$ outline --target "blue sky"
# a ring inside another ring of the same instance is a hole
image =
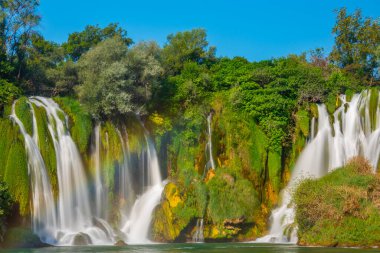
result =
[[[380,18],[380,0],[264,0],[260,1],[252,0],[221,0],[217,1],[199,0],[184,1],[164,0],[160,1],[148,0],[106,0],[41,0],[40,11],[42,21],[39,29],[46,38],[57,42],[62,42],[66,40],[69,33],[80,31],[88,24],[104,26],[112,22],[117,22],[128,31],[129,36],[136,42],[154,40],[163,45],[168,34],[195,28],[206,28],[210,45],[217,46],[217,56],[243,56],[253,61],[277,57],[286,56],[291,53],[301,53],[322,46],[327,52],[331,50],[333,43],[333,37],[331,30],[335,22],[335,15],[334,10],[344,6],[350,11],[360,8],[365,16]]]

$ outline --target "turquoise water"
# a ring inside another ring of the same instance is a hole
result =
[[[195,252],[200,253],[245,253],[321,253],[356,253],[363,252],[367,253],[376,252],[380,252],[380,249],[365,249],[343,248],[334,248],[300,247],[292,245],[255,244],[241,243],[207,243],[205,244],[166,244],[144,245],[130,245],[122,247],[110,246],[84,247],[53,247],[38,249],[24,249],[0,250],[1,253],[6,252],[12,252],[16,253],[25,252],[27,253],[32,252],[50,253],[73,252],[105,252],[109,253],[116,252],[135,252],[158,253],[191,253]]]

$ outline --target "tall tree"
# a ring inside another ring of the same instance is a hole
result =
[[[132,44],[132,39],[127,36],[127,31],[118,26],[116,23],[112,23],[107,26],[101,29],[98,25],[93,26],[91,25],[86,26],[82,32],[75,32],[69,35],[68,41],[63,44],[65,51],[69,58],[75,62],[79,60],[80,56],[99,43],[109,38],[118,37],[122,40],[125,45],[128,46]]]
[[[15,68],[17,80],[21,78],[21,74],[26,64],[25,62],[27,57],[26,49],[31,43],[31,36],[35,33],[34,29],[38,24],[40,20],[40,16],[37,13],[37,8],[39,5],[39,0],[0,0],[1,9],[0,18],[1,18],[0,25],[1,32],[0,33],[1,37],[0,41],[3,54],[5,53],[12,64]]]
[[[167,37],[167,42],[163,50],[163,57],[165,65],[167,71],[172,74],[176,74],[180,72],[186,62],[195,62],[200,64],[205,63],[210,60],[215,60],[215,47],[209,47],[209,44],[207,40],[207,35],[205,29],[193,29],[193,30],[172,34]]]
[[[161,68],[158,59],[158,45],[150,43],[140,44],[129,50],[123,40],[119,37],[115,37],[103,41],[83,55],[78,62],[80,84],[77,88],[78,95],[80,99],[94,117],[99,118],[105,118],[125,114],[132,112],[141,112],[145,104],[150,97],[150,88],[157,80],[161,74]]]
[[[344,68],[362,78],[366,78],[371,83],[372,83],[375,71],[378,66],[375,53],[377,47],[380,43],[380,25],[378,21],[370,18],[363,18],[360,10],[355,11],[352,15],[348,14],[346,8],[342,8],[337,13],[337,18],[336,23],[333,29],[333,33],[335,33],[335,44],[333,50],[330,55],[331,60],[340,67]]]

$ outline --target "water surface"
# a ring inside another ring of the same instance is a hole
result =
[[[380,249],[366,249],[344,248],[333,248],[311,247],[299,247],[295,245],[284,245],[262,244],[236,243],[199,243],[197,244],[165,244],[143,245],[130,245],[122,247],[110,246],[73,247],[51,247],[39,249],[22,249],[0,250],[1,253],[6,252],[21,253],[19,252],[32,253],[30,252],[53,253],[80,252],[104,252],[108,253],[117,252],[135,252],[158,253],[191,253],[195,252],[200,253],[211,253],[215,252],[222,253],[288,253],[353,253],[366,252],[364,253],[380,252]]]

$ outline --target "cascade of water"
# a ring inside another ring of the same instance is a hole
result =
[[[204,220],[203,218],[199,218],[198,220],[197,218],[196,229],[196,230],[193,236],[193,242],[200,243],[200,242],[204,242]]]
[[[94,141],[93,156],[92,154],[93,160],[93,164],[95,171],[94,179],[95,197],[95,212],[96,216],[101,218],[105,218],[105,212],[104,203],[106,203],[106,196],[104,186],[102,181],[102,177],[100,160],[100,134],[101,128],[100,124],[95,125],[94,134]]]
[[[209,157],[208,166],[211,166],[212,170],[215,170],[215,163],[213,158],[212,147],[212,130],[211,125],[212,117],[212,113],[210,113],[207,118],[208,132],[208,136],[207,147],[209,154],[208,153]]]
[[[315,135],[315,117],[313,117],[311,121],[310,134],[309,142],[314,139]]]
[[[130,153],[129,152],[128,137],[127,133],[124,128],[125,135],[125,141],[122,134],[118,129],[117,131],[120,141],[122,145],[123,157],[122,163],[120,167],[119,180],[119,191],[118,189],[119,197],[119,211],[123,219],[120,221],[124,224],[126,221],[127,215],[129,214],[130,208],[129,204],[131,204],[135,197],[134,191],[132,186],[131,175]]]
[[[27,133],[23,124],[17,116],[14,103],[11,116],[12,120],[18,125],[25,140],[25,148],[28,155],[28,170],[30,175],[32,196],[31,201],[33,231],[45,242],[56,245],[90,244],[105,245],[113,244],[117,237],[109,224],[105,219],[109,208],[107,199],[108,189],[105,185],[102,173],[102,159],[100,150],[102,145],[105,149],[109,149],[108,136],[106,132],[105,143],[101,143],[101,129],[100,124],[95,126],[92,153],[92,165],[94,169],[93,183],[95,187],[90,187],[80,155],[68,129],[68,119],[66,115],[52,99],[40,97],[31,97],[28,101],[33,119],[33,137]],[[146,149],[143,153],[139,174],[147,177],[142,188],[147,190],[137,199],[132,188],[130,156],[126,130],[124,136],[117,130],[122,147],[123,157],[117,169],[119,179],[117,193],[120,198],[119,208],[124,219],[122,219],[125,236],[128,241],[133,243],[148,242],[148,234],[153,210],[159,203],[164,186],[161,177],[157,154],[152,141],[144,127],[145,133]],[[38,131],[37,120],[33,111],[34,106],[43,108],[46,113],[48,130],[53,142],[56,160],[56,170],[58,182],[58,197],[54,199],[51,185],[45,164],[39,149]],[[130,207],[134,200],[134,205]]]
[[[299,156],[294,169],[289,183],[282,193],[282,203],[278,208],[272,211],[271,218],[271,227],[268,235],[258,239],[257,242],[265,242],[282,243],[286,242],[297,243],[296,228],[290,229],[294,222],[294,210],[292,204],[292,197],[291,193],[297,183],[301,180],[307,178],[319,178],[331,171],[342,166],[352,157],[359,155],[366,157],[370,162],[375,170],[378,166],[380,151],[380,125],[378,121],[371,123],[370,110],[370,91],[365,91],[360,94],[353,95],[351,102],[347,102],[344,94],[340,98],[342,104],[335,112],[333,116],[334,120],[333,125],[330,124],[330,117],[324,105],[318,105],[318,130],[314,138],[310,138],[310,141]],[[378,118],[380,105],[378,100],[377,102],[376,113]],[[285,236],[285,231],[289,232]]]
[[[25,147],[28,157],[28,172],[31,180],[32,198],[32,221],[33,231],[40,237],[42,241],[53,244],[56,242],[55,238],[56,236],[55,229],[57,225],[57,218],[55,210],[55,204],[51,186],[44,162],[38,147],[38,131],[33,108],[31,105],[31,109],[33,118],[33,138],[27,133],[23,124],[17,116],[15,110],[16,101],[12,107],[11,119],[19,126],[20,131],[24,138]]]
[[[68,131],[67,123],[67,119],[64,113],[53,100],[41,97],[32,97],[29,101],[36,106],[45,108],[48,118],[48,126],[49,132],[52,138],[56,156],[58,186],[59,190],[58,201],[57,207],[55,211],[57,215],[53,234],[57,245],[70,245],[76,242],[79,236],[86,238],[86,243],[95,244],[111,244],[113,241],[109,239],[113,236],[108,234],[109,228],[104,228],[104,224],[100,227],[94,224],[99,223],[98,219],[95,223],[91,212],[87,180],[81,158],[78,150]]]
[[[154,208],[159,204],[164,187],[164,183],[162,180],[158,160],[157,153],[154,147],[153,141],[149,137],[147,130],[144,128],[145,133],[147,161],[146,163],[147,169],[147,182],[142,189],[147,189],[141,196],[137,198],[131,210],[129,217],[121,229],[121,230],[126,236],[126,240],[130,243],[149,243],[148,234]]]

